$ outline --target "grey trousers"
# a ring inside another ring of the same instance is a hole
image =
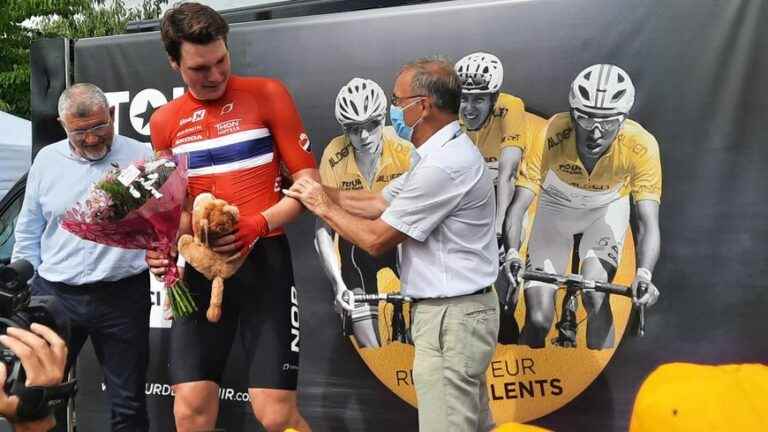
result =
[[[418,404],[419,432],[484,432],[492,430],[495,425],[490,411],[486,379],[486,372],[495,351],[499,327],[499,310],[497,294],[493,291],[489,293],[441,299],[422,300],[413,305],[412,335],[415,348],[413,375]]]

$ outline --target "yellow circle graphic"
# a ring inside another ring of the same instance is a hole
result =
[[[579,324],[575,349],[552,345],[551,341],[557,337],[558,332],[553,323],[546,338],[546,347],[539,349],[532,349],[524,345],[498,345],[493,359],[487,372],[488,392],[492,411],[497,424],[508,422],[526,422],[546,415],[564,406],[586,389],[610,361],[625,331],[631,310],[631,299],[611,294],[610,301],[613,317],[615,347],[599,350],[588,349],[586,343],[586,313],[583,305],[579,305],[576,320]],[[381,348],[360,348],[351,337],[353,344],[367,366],[382,383],[401,398],[413,406],[417,404],[411,370],[415,351],[411,345],[391,341],[392,305],[379,304],[379,328],[382,344]],[[629,286],[634,278],[635,264],[635,248],[631,230],[628,229],[617,271],[612,283]],[[379,293],[400,291],[400,282],[390,269],[383,269],[377,275]],[[526,113],[527,126],[531,135],[544,128],[546,121],[541,117]],[[525,320],[525,304],[521,294],[515,312],[515,318],[520,328]],[[535,201],[529,210],[525,230],[529,237],[537,207]],[[565,290],[557,290],[556,312],[560,315]],[[404,305],[404,317],[409,327],[409,307]],[[527,246],[524,241],[520,256],[526,256]]]
[[[487,372],[488,392],[495,421],[499,423],[508,422],[526,422],[546,415],[562,407],[584,391],[607,365],[624,333],[631,310],[631,300],[614,294],[610,298],[613,313],[616,345],[611,349],[593,350],[586,348],[585,312],[583,306],[578,308],[577,321],[583,323],[578,328],[576,348],[566,348],[552,345],[549,341],[558,336],[554,324],[547,337],[547,347],[540,349],[532,349],[523,345],[498,345],[493,359]],[[389,389],[411,405],[416,406],[416,398],[411,371],[414,355],[413,346],[397,342],[389,342],[391,332],[392,306],[380,305],[379,324],[383,345],[379,348],[361,348],[351,339],[362,359],[375,376]],[[630,285],[634,277],[635,261],[634,243],[631,232],[628,231],[618,271],[614,280],[615,284]],[[399,281],[389,268],[378,273],[379,291],[384,292],[400,291]],[[515,313],[516,321],[523,324],[525,315],[525,302],[520,300]],[[560,311],[564,290],[558,290],[556,311]],[[404,315],[407,321],[409,316],[406,304]]]

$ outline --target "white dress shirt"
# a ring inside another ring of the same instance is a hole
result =
[[[438,131],[417,149],[419,159],[408,172],[394,181],[382,191],[384,198],[391,203],[381,217],[384,222],[408,236],[402,244],[400,259],[401,293],[414,298],[430,298],[451,297],[470,294],[493,283],[496,279],[498,270],[498,249],[494,231],[495,213],[495,198],[492,177],[478,149],[466,134],[461,132],[458,122],[452,122]]]

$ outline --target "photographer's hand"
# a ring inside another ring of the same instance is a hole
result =
[[[0,342],[16,354],[25,370],[26,374],[25,386],[29,387],[36,386],[55,386],[62,382],[66,365],[68,350],[64,340],[49,328],[41,324],[33,323],[29,331],[18,328],[8,327],[6,335],[0,336]]]
[[[38,420],[20,422],[15,419],[19,402],[18,396],[8,396],[4,391],[2,386],[0,386],[0,415],[7,418],[14,426],[14,431],[19,432],[42,432],[51,430],[56,424],[55,420],[53,416],[48,416],[45,418]],[[7,375],[6,365],[0,362],[0,382],[5,382]]]
[[[0,415],[10,419],[15,418],[19,401],[18,397],[6,394],[2,386],[0,386]],[[7,377],[7,368],[4,363],[0,362],[0,382],[4,383]]]

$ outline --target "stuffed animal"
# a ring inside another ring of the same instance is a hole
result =
[[[245,256],[220,254],[210,249],[210,243],[216,239],[231,232],[237,224],[239,217],[239,212],[236,206],[230,205],[226,201],[215,198],[211,193],[202,193],[195,198],[192,213],[192,229],[194,237],[187,234],[181,236],[178,241],[178,250],[185,260],[208,279],[212,281],[212,288],[210,302],[206,315],[209,322],[219,322],[222,312],[221,308],[223,299],[224,280],[232,276],[239,268],[245,260]]]
[[[193,212],[192,227],[195,238],[198,242],[208,246],[210,241],[229,233],[233,230],[236,225],[239,218],[239,211],[237,207],[232,205],[221,199],[218,199],[210,193],[201,193],[195,199],[193,205]]]

